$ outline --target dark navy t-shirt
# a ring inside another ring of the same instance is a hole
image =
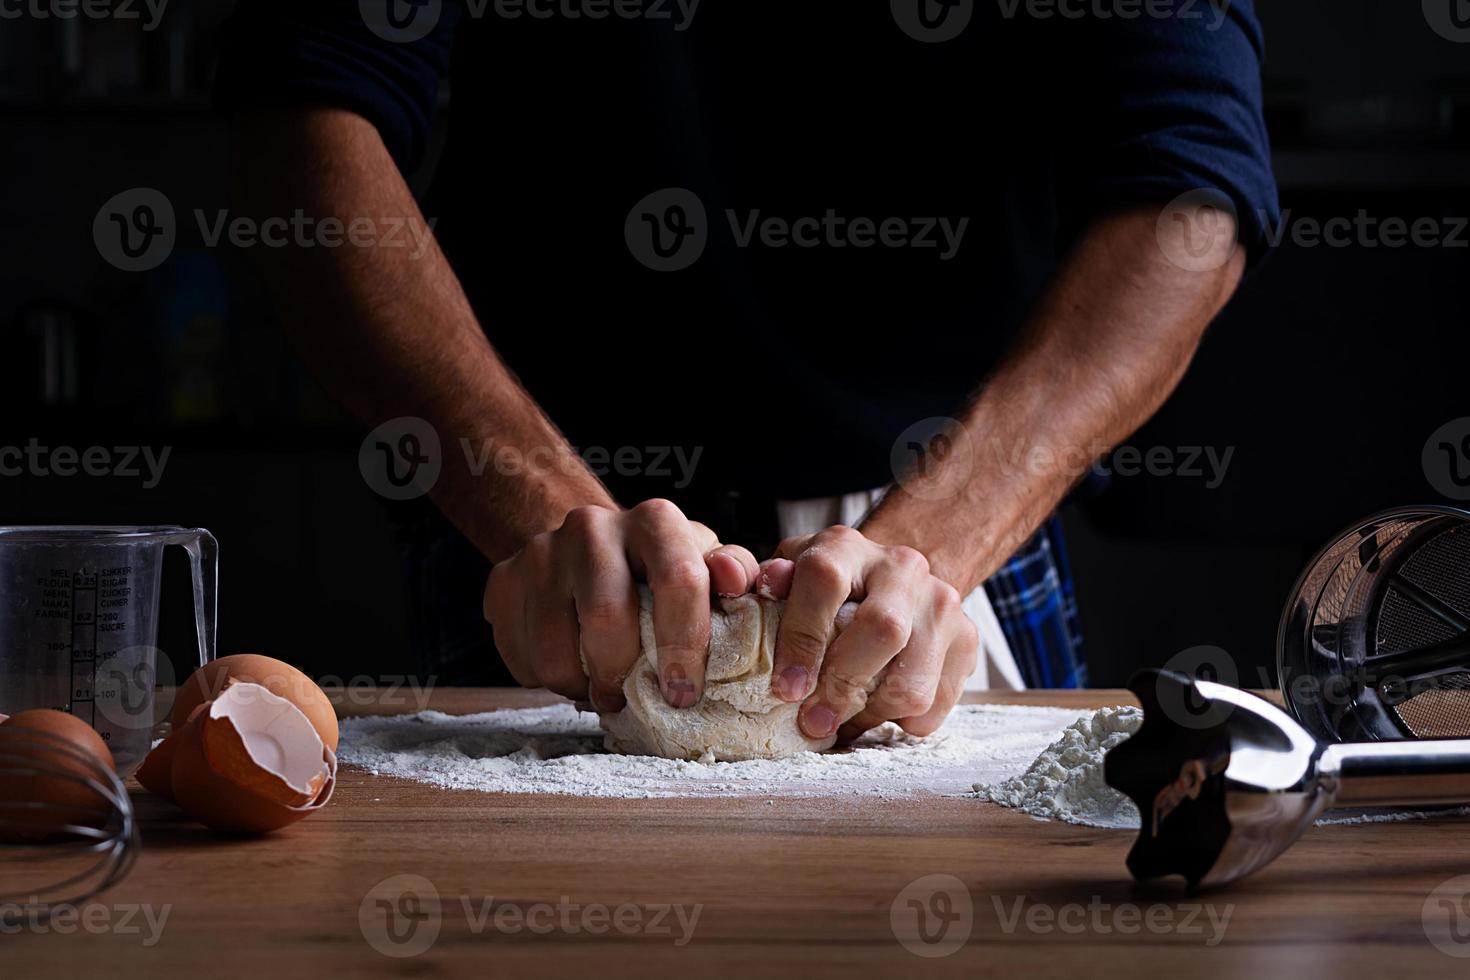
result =
[[[1263,227],[1277,209],[1259,93],[1263,38],[1250,0],[1102,4],[1041,0],[960,1],[949,14],[971,18],[953,39],[935,41],[947,25],[906,15],[905,2],[706,0],[693,6],[652,0],[511,0],[394,6],[425,18],[386,28],[356,0],[241,1],[227,28],[217,94],[224,109],[326,103],[355,110],[375,124],[400,167],[411,169],[425,152],[442,77],[450,77],[449,141],[424,204],[493,344],[577,447],[677,447],[698,457],[695,485],[795,498],[872,488],[890,481],[894,443],[915,422],[956,412],[1004,354],[1067,244],[1097,215],[1131,204],[1161,204],[1190,191],[1211,190],[1234,204],[1252,261],[1264,252]],[[629,493],[663,495],[662,476],[646,476]],[[911,0],[932,16],[945,9],[931,0]]]

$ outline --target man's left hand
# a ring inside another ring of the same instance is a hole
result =
[[[933,575],[923,554],[907,546],[878,544],[851,527],[834,526],[813,534],[787,539],[761,568],[761,586],[775,598],[788,600],[778,632],[772,688],[778,699],[803,703],[798,724],[809,738],[825,738],[835,731],[844,743],[886,721],[894,721],[911,734],[922,736],[934,732],[952,710],[976,664],[978,637],[976,628],[961,610],[961,597],[953,586]],[[860,603],[850,623],[833,642],[834,625],[840,606],[849,601]]]

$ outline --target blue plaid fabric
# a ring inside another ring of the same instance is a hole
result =
[[[1054,516],[984,584],[1022,676],[1029,688],[1085,688],[1088,676],[1082,653],[1075,594],[1059,520]]]

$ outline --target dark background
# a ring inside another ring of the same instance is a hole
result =
[[[227,135],[206,95],[225,0],[174,1],[156,32],[134,22],[6,20],[0,28],[0,220],[6,246],[0,276],[0,445],[171,446],[165,480],[148,490],[135,478],[0,478],[0,523],[177,523],[210,527],[222,547],[221,651],[264,650],[318,674],[382,676],[409,673],[404,584],[384,508],[357,471],[362,429],[332,407],[291,355],[244,262],[197,239],[191,212],[227,208]],[[1094,684],[1119,685],[1133,669],[1203,643],[1224,648],[1241,664],[1244,683],[1269,682],[1276,620],[1293,579],[1312,552],[1339,528],[1388,505],[1446,501],[1426,477],[1420,451],[1438,426],[1470,413],[1464,377],[1470,351],[1470,230],[1457,247],[1284,245],[1229,305],[1173,401],[1130,445],[1234,451],[1219,487],[1187,475],[1118,476],[1103,494],[1066,509]],[[1295,0],[1265,4],[1267,108],[1283,205],[1296,221],[1368,214],[1380,220],[1470,216],[1470,44],[1452,43],[1428,28],[1418,2]],[[164,190],[179,216],[180,240],[170,261],[152,273],[127,275],[106,264],[92,243],[92,220],[108,197],[138,185]],[[162,644],[179,663],[193,657],[183,560],[169,565]]]

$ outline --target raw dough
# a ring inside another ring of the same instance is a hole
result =
[[[770,691],[775,642],[784,602],[751,595],[721,599],[711,616],[711,636],[704,694],[700,701],[687,709],[672,708],[664,701],[657,678],[657,652],[653,629],[651,593],[640,587],[640,627],[642,655],[623,685],[627,705],[621,712],[601,715],[607,749],[618,753],[712,762],[781,758],[805,751],[821,751],[833,746],[835,735],[822,740],[807,739],[797,726],[798,703],[781,702]],[[838,629],[850,618],[851,603],[839,617]]]

